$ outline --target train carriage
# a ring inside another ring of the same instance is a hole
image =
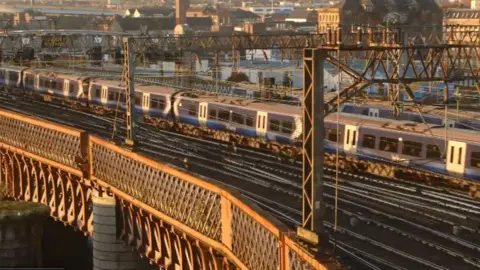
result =
[[[427,170],[480,180],[480,145],[476,132],[453,128],[449,129],[447,135],[447,153],[445,153],[445,129],[434,125],[404,121],[392,120],[345,114],[341,113],[339,117],[340,143],[340,151],[362,157],[375,159],[382,158],[388,160],[401,162],[420,167]],[[325,121],[327,147],[331,150],[335,145],[337,134],[335,115],[329,115]]]
[[[142,119],[158,125],[163,128],[174,127],[187,134],[199,137],[212,137],[219,140],[239,142],[254,147],[265,147],[295,156],[300,153],[296,151],[302,138],[302,107],[260,102],[243,98],[203,96],[179,91],[174,88],[142,85],[136,84],[133,103],[137,113],[143,115]],[[382,118],[385,112],[378,108],[359,108],[346,105],[342,108],[355,114],[340,113],[338,127],[335,113],[325,117],[325,151],[335,151],[338,137],[340,153],[350,154],[369,159],[384,159],[414,165],[428,170],[480,180],[480,145],[478,132],[458,129],[448,123],[447,145],[445,147],[445,130],[436,119],[427,119],[428,124],[409,121],[401,121]],[[83,78],[72,75],[56,74],[40,69],[24,69],[0,66],[0,85],[10,87],[23,88],[46,97],[67,100],[85,100],[94,109],[108,110],[125,109],[125,91],[118,81]],[[407,116],[408,120],[418,120]]]
[[[19,67],[15,67],[5,66],[0,68],[0,85],[2,85],[9,88],[20,88],[22,85],[22,76],[23,72],[26,68]]]

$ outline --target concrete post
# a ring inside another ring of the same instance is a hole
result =
[[[98,190],[94,190],[92,195],[93,205],[93,232],[92,236],[93,248],[93,270],[123,270],[136,269],[135,263],[132,250],[128,247],[120,240],[118,240],[116,232],[116,203],[115,198],[104,193],[99,194]]]

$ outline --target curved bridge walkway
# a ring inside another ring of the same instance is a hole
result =
[[[275,220],[268,218],[255,206],[240,199],[236,193],[116,146],[108,142],[90,135],[83,131],[64,127],[26,116],[0,110],[0,183],[6,185],[11,196],[18,200],[40,202],[50,206],[51,216],[92,236],[94,247],[94,269],[135,269],[131,248],[148,258],[153,264],[174,269],[331,269],[329,265],[322,265],[296,244],[294,238],[289,236],[287,229]]]

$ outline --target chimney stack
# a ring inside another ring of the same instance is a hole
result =
[[[186,24],[186,12],[189,6],[189,0],[176,0],[176,5],[175,9],[176,15],[176,25],[183,24],[181,25]]]

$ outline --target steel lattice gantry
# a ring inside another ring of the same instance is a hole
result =
[[[405,37],[406,43],[410,45],[441,44],[444,40],[451,44],[467,43],[472,44],[480,43],[480,26],[476,26],[455,26],[433,27],[412,27],[396,28],[392,31],[386,28],[378,27],[360,27],[356,28],[344,27],[343,32],[330,30],[325,33],[311,34],[298,33],[257,35],[241,34],[226,35],[209,33],[200,35],[139,36],[134,36],[123,33],[96,31],[15,31],[0,34],[0,46],[4,59],[9,59],[28,48],[32,48],[38,58],[48,55],[52,57],[69,56],[91,56],[94,52],[113,53],[122,47],[123,37],[129,37],[133,39],[136,55],[142,55],[150,53],[183,52],[188,51],[197,53],[212,52],[229,52],[233,50],[260,50],[265,49],[294,50],[301,50],[305,48],[316,48],[327,45],[333,45],[339,41],[345,45],[358,45],[358,39],[363,44],[367,42],[381,44],[389,32],[397,33],[401,32]]]
[[[414,92],[408,85],[414,82],[440,81],[445,83],[472,80],[478,81],[480,73],[480,42],[454,42],[450,39],[432,44],[417,45],[409,41],[407,35],[398,31],[390,31],[386,30],[377,37],[370,32],[369,39],[365,40],[361,31],[357,31],[358,37],[355,45],[342,43],[342,39],[330,36],[327,44],[316,48],[311,48],[304,49],[303,67],[304,71],[303,126],[303,165],[302,228],[297,229],[299,236],[313,244],[326,242],[320,238],[325,237],[322,225],[324,210],[322,194],[323,188],[322,176],[323,164],[323,141],[324,137],[323,122],[324,115],[335,112],[340,104],[363,92],[362,90],[373,84],[386,83],[403,85],[410,99],[415,102]],[[323,70],[325,62],[331,63],[345,74],[351,78],[352,84],[339,90],[338,96],[324,102]],[[352,68],[347,56],[360,55],[366,60],[364,66],[360,68]],[[444,91],[444,103],[448,98],[448,92]],[[445,35],[451,37],[454,33]]]

